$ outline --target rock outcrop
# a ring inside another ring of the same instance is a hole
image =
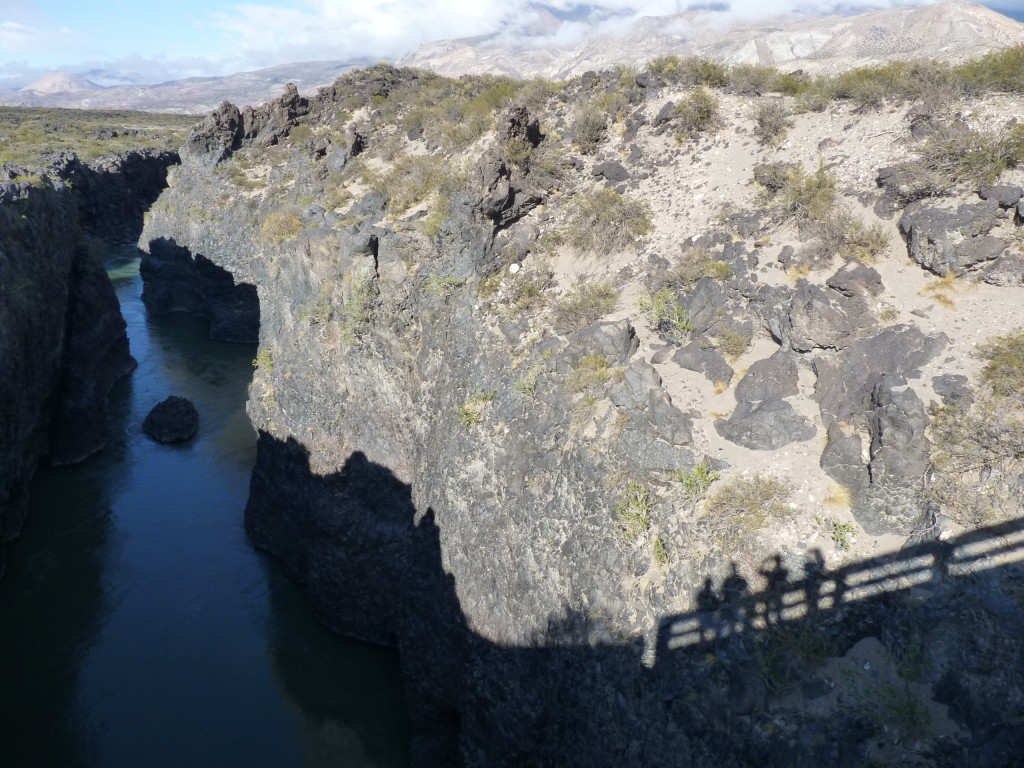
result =
[[[173,443],[182,442],[192,437],[198,429],[199,423],[199,415],[193,403],[186,398],[178,396],[170,396],[152,408],[144,420],[142,427],[144,433],[161,443]]]
[[[794,646],[838,659],[866,636],[902,637],[919,627],[949,660],[939,602],[904,600],[905,578],[926,555],[941,563],[947,545],[924,543],[858,564],[838,552],[855,531],[874,542],[929,531],[931,511],[916,492],[930,458],[925,378],[949,339],[909,322],[882,318],[891,272],[863,264],[840,246],[842,260],[792,281],[775,263],[799,257],[762,234],[771,211],[743,211],[735,228],[684,241],[694,263],[676,263],[681,237],[667,238],[673,250],[640,255],[646,241],[618,236],[638,208],[616,209],[653,174],[703,170],[654,132],[655,103],[629,117],[640,149],[581,161],[560,135],[567,109],[551,98],[545,137],[526,106],[495,108],[493,130],[466,137],[457,122],[436,132],[409,102],[449,87],[428,75],[379,66],[338,83],[299,109],[290,97],[260,109],[249,124],[276,125],[268,142],[225,105],[193,137],[185,161],[147,219],[144,233],[146,297],[152,307],[209,314],[215,333],[258,332],[260,345],[247,410],[260,435],[245,523],[255,545],[276,555],[307,588],[319,616],[335,631],[399,647],[414,728],[413,763],[424,766],[834,764],[866,758],[870,715],[814,717],[779,694],[785,683],[824,698],[834,679],[793,671]],[[1021,681],[953,673],[942,697],[982,703],[984,684],[1011,698]],[[815,478],[800,499],[760,470],[778,466]],[[590,195],[617,212],[611,228],[595,214],[581,224],[566,211]],[[829,479],[848,488],[850,509],[820,508]],[[403,200],[423,175],[441,174],[449,164],[461,167],[414,201]],[[618,244],[598,257],[573,247],[591,230]],[[621,78],[596,74],[566,88],[567,95],[614,87]],[[1019,738],[1000,726],[993,754],[1010,754]],[[479,82],[468,78],[455,89],[483,103]],[[974,712],[968,726],[979,744],[991,733]],[[928,588],[945,594],[942,564],[928,575]],[[934,391],[952,392],[956,381],[941,379]],[[931,707],[938,692],[920,692]]]

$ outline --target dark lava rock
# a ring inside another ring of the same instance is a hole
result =
[[[671,359],[682,368],[704,374],[711,382],[722,381],[730,381],[734,372],[720,351],[712,347],[704,347],[696,340],[678,350]]]
[[[606,161],[595,166],[591,175],[604,178],[611,182],[616,183],[624,181],[629,179],[629,172],[619,163],[615,161]]]
[[[1006,248],[1007,242],[987,234],[998,222],[999,204],[993,199],[972,204],[962,204],[955,210],[927,207],[924,202],[913,204],[907,208],[899,223],[900,229],[907,238],[909,256],[923,267],[941,276],[950,270],[958,276],[982,263],[995,260]]]
[[[1024,191],[1021,187],[1010,185],[997,185],[995,186],[983,186],[980,190],[980,195],[983,200],[995,200],[1002,208],[1010,208],[1016,206],[1024,195]]]
[[[193,436],[198,429],[199,417],[196,409],[192,402],[185,398],[176,396],[171,396],[155,406],[147,416],[143,423],[143,431],[158,442],[165,443],[183,442]]]

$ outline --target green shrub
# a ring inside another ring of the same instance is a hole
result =
[[[460,405],[456,405],[456,414],[463,429],[468,430],[481,422],[483,418],[483,413],[489,403],[494,399],[495,391],[485,392],[480,391],[471,396]]]
[[[699,87],[679,102],[673,110],[673,115],[681,139],[692,140],[704,133],[713,133],[719,129],[721,122],[719,100],[703,87]]]
[[[996,91],[1019,93],[1024,91],[1024,45],[1018,45],[1014,47],[988,53],[976,60],[954,67],[954,74],[961,79],[965,86],[973,92]]]
[[[367,274],[348,279],[348,295],[335,315],[338,323],[340,337],[343,343],[352,344],[359,338],[368,326],[372,316],[372,311],[376,298],[376,288],[371,278]]]
[[[784,139],[787,131],[792,125],[789,111],[782,99],[766,99],[758,102],[753,111],[753,118],[755,123],[754,134],[762,145],[776,146]]]
[[[645,315],[652,328],[666,338],[675,343],[682,343],[693,329],[687,310],[680,305],[675,294],[671,289],[664,288],[654,293],[641,295],[638,301],[638,307]]]
[[[650,529],[651,523],[650,513],[655,503],[650,491],[640,483],[630,480],[615,501],[614,515],[621,536],[628,542],[633,542],[642,536]]]
[[[556,327],[561,331],[579,330],[615,310],[618,303],[618,293],[612,284],[604,281],[589,283],[583,283],[562,297],[554,306],[554,318]]]
[[[727,280],[732,274],[732,268],[724,261],[715,260],[708,249],[696,246],[685,247],[662,279],[663,286],[675,290],[686,291],[693,287],[700,279],[708,277],[721,281]]]
[[[740,95],[747,96],[760,95],[771,89],[778,76],[777,71],[771,67],[752,65],[736,65],[729,71],[729,86],[732,91]]]
[[[739,358],[749,349],[752,342],[752,332],[748,330],[736,329],[729,327],[724,327],[718,330],[716,339],[718,348],[729,362],[734,362]]]
[[[652,215],[650,205],[644,201],[622,196],[610,189],[601,189],[591,193],[578,195],[571,200],[568,215],[566,237],[567,243],[580,252],[605,255],[635,246],[637,239],[649,233],[652,228]]]
[[[702,461],[690,470],[676,470],[672,475],[672,479],[681,485],[680,491],[682,496],[689,502],[693,504],[704,499],[710,487],[720,476],[718,472],[712,470],[710,466],[706,461]]]
[[[1009,334],[996,337],[979,346],[977,352],[978,356],[986,361],[980,375],[981,381],[989,387],[996,396],[1021,399],[1024,395],[1024,329],[1019,329]]]
[[[674,74],[674,79],[681,84],[687,86],[700,87],[723,88],[729,84],[729,70],[724,66],[703,58],[688,58],[681,60]]]

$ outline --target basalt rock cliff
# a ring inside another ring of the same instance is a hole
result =
[[[424,73],[376,67],[346,77],[308,101],[294,93],[253,111],[223,105],[192,133],[142,233],[147,298],[152,307],[206,312],[218,336],[260,339],[247,411],[260,435],[245,523],[255,544],[279,557],[308,590],[322,620],[339,632],[399,647],[414,725],[413,760],[423,766],[854,765],[912,755],[933,764],[1009,764],[1022,739],[1004,717],[1022,702],[1020,608],[1008,597],[1021,577],[1010,561],[1021,528],[1013,515],[966,519],[922,487],[939,465],[930,435],[943,404],[972,405],[971,314],[947,315],[934,296],[993,312],[1002,331],[1022,321],[1014,300],[1023,280],[1011,238],[1020,228],[1014,207],[997,201],[982,224],[953,239],[966,256],[928,255],[926,266],[973,290],[935,285],[894,236],[907,195],[887,188],[877,168],[913,158],[906,107],[856,113],[844,102],[798,116],[786,143],[756,143],[748,96],[723,94],[718,134],[676,133],[687,91],[604,72],[553,90],[533,84],[511,95],[486,78],[451,82]],[[833,217],[794,219],[783,198],[810,177],[848,224],[838,241],[822,227]],[[1019,475],[1010,461],[983,488],[1019,514]],[[579,106],[597,97],[621,110],[618,121],[589,137]],[[951,216],[948,195],[906,208],[904,231]],[[976,113],[1007,108],[997,99],[975,105]],[[979,191],[959,187],[949,195],[974,202]],[[879,148],[879,131],[902,138]],[[888,219],[872,212],[888,200]]]
[[[42,457],[57,465],[80,461],[102,448],[106,441],[107,397],[112,384],[135,367],[117,300],[101,261],[102,243],[134,242],[142,228],[142,214],[163,188],[167,167],[177,161],[177,152],[130,152],[87,167],[73,155],[56,156],[41,175],[9,166],[0,167],[0,366],[6,372],[0,384],[0,574],[4,568],[2,544],[19,535],[27,508],[27,487]]]

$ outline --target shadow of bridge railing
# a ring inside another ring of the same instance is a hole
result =
[[[718,590],[708,578],[696,598],[696,611],[664,617],[659,624],[655,663],[666,653],[703,644],[710,644],[738,635],[764,631],[777,624],[814,618],[819,612],[835,610],[849,604],[931,585],[937,588],[953,580],[1024,561],[1024,518],[966,532],[946,540],[927,541],[828,571],[820,551],[812,552],[795,579],[784,566],[780,556],[775,556],[771,566],[759,572],[767,586],[757,592],[750,592],[748,581],[740,575],[735,565]]]

